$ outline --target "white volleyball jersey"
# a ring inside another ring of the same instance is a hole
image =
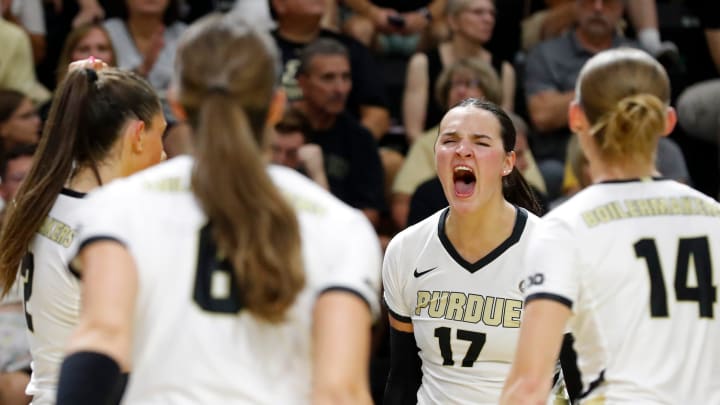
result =
[[[318,294],[329,289],[342,289],[358,295],[369,304],[374,317],[379,315],[381,250],[373,228],[361,212],[345,205],[305,177],[289,169],[274,166],[268,169],[275,184],[297,209],[301,232],[306,286],[287,314],[287,321],[274,325],[259,320],[237,306],[232,272],[223,261],[219,262],[210,235],[207,219],[189,188],[193,161],[191,157],[178,157],[125,179],[117,180],[89,197],[89,211],[82,224],[80,245],[108,237],[126,245],[138,268],[138,292],[133,337],[132,368],[123,404],[308,404],[311,385],[311,328],[313,307]]]
[[[383,266],[384,297],[391,315],[398,320],[412,323],[422,365],[422,382],[417,396],[418,404],[497,404],[515,352],[523,306],[523,300],[520,285],[527,270],[525,250],[529,236],[538,220],[536,216],[518,207],[513,232],[504,242],[475,264],[465,261],[454,248],[444,232],[445,220],[449,211],[445,209],[406,229],[393,238],[387,249]]]
[[[720,279],[720,204],[695,190],[670,180],[646,179],[592,185],[544,217],[529,248],[531,268],[527,282],[527,299],[548,298],[567,305],[572,311],[569,326],[574,336],[586,399],[609,404],[720,404],[720,308],[717,303],[717,284]]]
[[[67,264],[76,243],[75,236],[78,222],[83,213],[82,209],[86,202],[83,198],[84,194],[64,189],[58,196],[49,214],[36,234],[21,265],[20,275],[22,279],[29,344],[33,360],[31,380],[25,393],[33,396],[32,405],[54,404],[55,400],[59,369],[63,359],[67,341],[78,321],[79,316],[80,294],[79,280],[69,270]]]

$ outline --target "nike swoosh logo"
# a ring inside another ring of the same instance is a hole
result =
[[[433,267],[431,268],[421,272],[418,272],[417,267],[414,271],[414,277],[418,278],[436,269],[437,269],[437,267]]]

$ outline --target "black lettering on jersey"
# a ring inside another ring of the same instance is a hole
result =
[[[520,288],[522,292],[534,285],[541,286],[544,282],[544,273],[536,273],[529,276],[524,280],[520,284]]]
[[[212,237],[211,226],[210,223],[201,229],[199,237],[198,258],[193,298],[196,303],[204,310],[217,313],[237,314],[243,307],[240,294],[233,267],[229,261],[218,256],[217,246]]]
[[[21,264],[21,274],[23,285],[24,313],[25,312],[26,323],[29,330],[34,333],[34,329],[32,317],[28,310],[28,303],[32,294],[34,270],[34,257],[33,253],[29,252],[23,257]]]
[[[712,279],[713,272],[709,241],[706,236],[692,238],[680,238],[678,242],[677,258],[676,259],[674,284],[677,301],[697,301],[700,318],[714,318],[713,306],[717,299],[717,290]],[[633,244],[637,258],[645,259],[649,273],[650,287],[650,309],[651,317],[658,318],[669,317],[667,293],[665,286],[664,274],[655,240],[650,238],[644,238]],[[688,275],[690,268],[694,269],[697,286],[689,286]]]

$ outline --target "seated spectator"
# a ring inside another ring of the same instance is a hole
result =
[[[717,101],[717,97],[720,92],[720,7],[717,3],[698,0],[694,0],[691,4],[692,8],[700,18],[707,44],[707,49],[715,67],[715,75],[707,80],[694,84],[686,89],[678,99],[677,105],[679,125],[690,135],[714,144],[720,144],[720,105]]]
[[[0,153],[4,151],[8,151],[18,145],[29,144],[34,144],[38,142],[39,138],[41,124],[39,115],[30,98],[21,93],[14,90],[0,90]]]
[[[446,35],[446,27],[444,23],[445,11],[447,0],[345,0],[343,4],[352,10],[352,15],[344,22],[344,31],[368,47],[388,51],[393,51],[412,52],[419,47],[431,46]],[[392,44],[400,42],[401,46],[397,49],[393,49]]]
[[[718,94],[720,94],[720,79],[715,79],[694,84],[686,89],[679,98],[677,104],[678,116],[679,124],[687,134],[711,143],[720,144],[720,104],[717,100]]]
[[[8,294],[0,300],[0,403],[4,405],[26,405],[30,403],[31,397],[25,395],[25,388],[30,380],[30,367],[31,357],[26,334],[27,327],[22,302],[22,293],[19,282]],[[35,149],[34,145],[16,146],[4,155],[0,169],[0,175],[2,179],[0,186],[0,196],[6,203],[14,198],[21,183],[29,171],[32,164],[32,160]],[[0,214],[0,224],[4,215],[4,208]]]
[[[570,136],[567,120],[568,108],[575,95],[575,81],[582,67],[594,54],[607,49],[635,44],[617,34],[617,27],[624,10],[624,0],[605,0],[601,1],[575,0],[576,27],[561,36],[541,42],[528,54],[525,71],[525,93],[531,124],[536,133],[530,140],[531,148],[545,180],[549,199],[557,198],[561,193],[567,142]]]
[[[281,53],[283,68],[281,80],[289,101],[293,102],[302,99],[303,94],[298,85],[298,68],[300,64],[299,55],[304,47],[318,38],[328,38],[340,42],[347,50],[349,55],[353,85],[346,102],[346,110],[373,134],[375,139],[379,141],[389,129],[390,115],[386,105],[382,72],[377,67],[373,57],[366,47],[349,36],[324,29],[321,24],[325,12],[322,1],[270,0],[272,13],[277,23],[277,29],[272,32]]]
[[[46,43],[45,39],[46,33],[44,14],[41,0],[2,0],[0,4],[2,8],[2,18],[17,24],[23,28],[29,37],[33,51],[33,59],[36,64],[44,58],[45,54]]]
[[[50,99],[50,92],[36,80],[31,46],[30,41],[25,32],[17,26],[0,18],[0,44],[2,44],[2,57],[0,57],[0,88],[14,89],[28,95],[37,104],[45,102]]]
[[[551,202],[551,208],[554,208],[561,203],[577,192],[585,188],[593,182],[591,177],[587,159],[584,155],[581,149],[576,136],[572,136],[568,143],[563,186],[563,195]],[[659,138],[655,160],[655,165],[660,176],[674,180],[683,183],[690,184],[691,181],[685,159],[679,146],[671,139],[666,137]]]
[[[528,183],[542,199],[547,193],[544,180],[535,161],[534,157],[530,149],[528,139],[529,128],[523,117],[511,112],[507,114],[511,119],[516,129],[516,143],[515,147],[516,157],[516,161],[515,165]]]
[[[288,108],[284,113],[282,118],[274,126],[274,132],[271,138],[271,163],[286,166],[297,170],[312,179],[322,187],[329,190],[328,180],[325,173],[322,149],[316,144],[308,143],[308,138],[311,134],[312,128],[303,113],[294,108]]]
[[[178,21],[179,15],[179,6],[177,0],[146,1],[142,0],[124,0],[124,7],[120,7],[120,17],[107,20],[104,24],[116,52],[117,64],[119,68],[132,70],[146,78],[155,89],[162,93],[168,89],[174,68],[175,53],[180,36],[187,26],[183,23]]]
[[[522,49],[529,50],[539,42],[559,36],[571,29],[577,20],[577,9],[574,4],[575,0],[545,0],[546,9],[534,13],[522,22]],[[641,47],[654,56],[658,57],[667,52],[673,52],[677,55],[677,47],[673,43],[666,41],[661,41],[658,25],[658,20],[656,0],[635,0],[627,2],[627,13],[635,31]]]
[[[113,67],[116,66],[116,57],[114,48],[109,35],[104,26],[96,22],[92,22],[73,29],[65,40],[58,64],[57,75],[57,83],[60,83],[65,76],[69,65],[72,62],[88,58],[92,56],[103,61],[109,66]]]
[[[297,107],[306,115],[313,129],[311,140],[322,148],[325,170],[331,192],[344,202],[363,211],[373,225],[378,226],[381,212],[385,206],[383,187],[383,171],[377,146],[372,134],[346,111],[346,103],[353,83],[351,79],[349,54],[346,48],[336,40],[321,38],[308,45],[300,55],[298,82],[303,94],[302,100],[296,102]]]
[[[32,159],[37,146],[34,144],[17,145],[4,154],[0,168],[0,200],[6,204],[14,198],[22,182],[27,175],[32,165]],[[0,225],[4,214],[4,208],[0,214]]]
[[[501,98],[501,88],[498,75],[489,64],[478,58],[458,60],[442,71],[438,78],[433,91],[435,101],[444,111],[469,97],[484,98],[497,104]],[[410,198],[420,184],[436,175],[434,155],[434,146],[439,127],[435,126],[422,134],[409,150],[405,160],[393,183],[391,200],[392,218],[399,229],[405,228],[410,202]]]
[[[442,43],[437,47],[427,51],[413,55],[408,64],[402,109],[403,124],[410,144],[418,139],[423,131],[437,125],[445,110],[434,101],[433,93],[438,76],[442,69],[461,59],[476,57],[480,58],[493,67],[500,78],[502,90],[501,106],[507,111],[514,111],[515,79],[515,71],[510,62],[502,60],[483,47],[490,40],[495,24],[495,6],[493,0],[448,0],[447,11],[447,23],[451,33],[450,40]]]

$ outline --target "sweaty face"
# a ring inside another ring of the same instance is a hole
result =
[[[586,35],[597,38],[602,38],[611,37],[615,32],[617,25],[621,18],[624,10],[623,0],[576,0],[578,20],[579,27]]]
[[[499,122],[492,113],[475,107],[455,107],[447,113],[440,123],[439,135],[435,147],[435,156],[438,174],[446,197],[452,209],[458,212],[470,213],[480,208],[493,198],[502,198],[502,179],[504,172],[512,169],[513,159],[504,150]]]
[[[32,103],[29,98],[25,98],[18,106],[12,114],[4,123],[0,123],[0,136],[5,140],[10,142],[32,144],[38,142],[41,122],[38,112]]]
[[[294,132],[286,133],[279,133],[275,132],[271,143],[272,157],[272,162],[276,164],[286,166],[295,169],[300,168],[301,164],[298,154],[300,147],[305,143],[305,139],[302,133],[298,131]]]
[[[317,55],[311,61],[306,73],[300,75],[298,82],[303,92],[303,98],[312,109],[324,112],[325,114],[334,115],[340,114],[345,109],[347,98],[352,86],[350,67],[347,57],[340,55]]]
[[[102,60],[111,66],[115,66],[115,60],[113,50],[110,41],[105,32],[98,28],[92,28],[77,44],[73,50],[71,57],[72,61],[75,61],[89,58],[91,56]]]

